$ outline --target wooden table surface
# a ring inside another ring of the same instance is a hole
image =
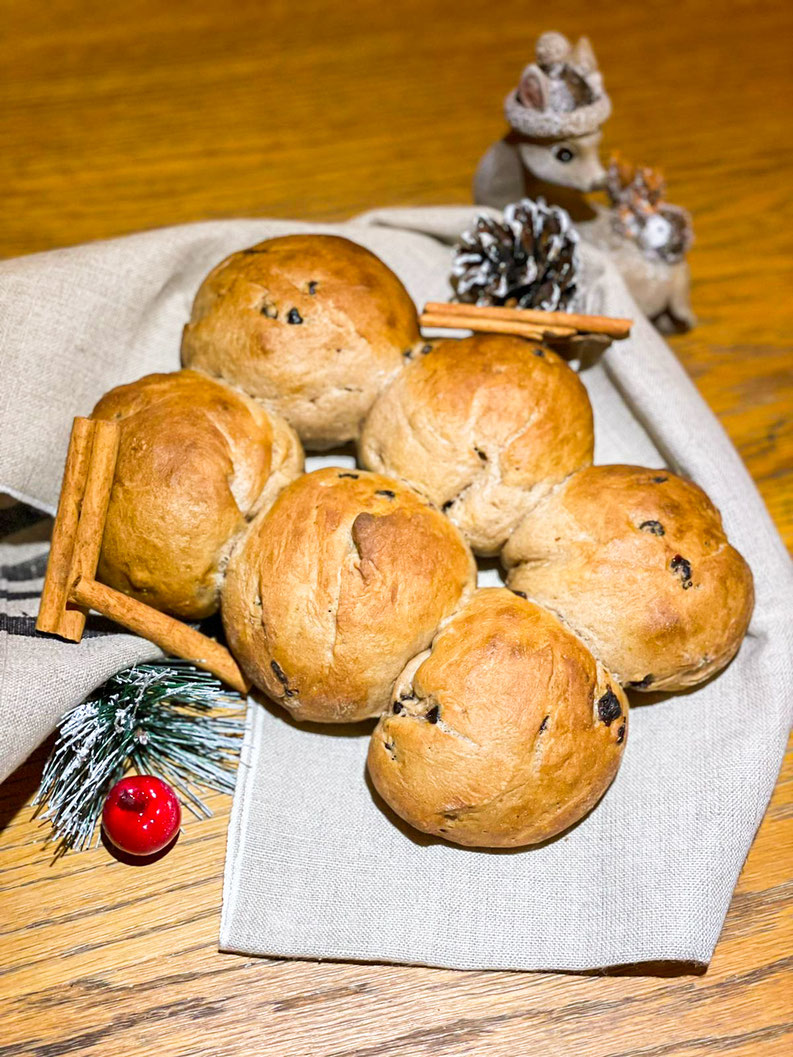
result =
[[[741,451],[787,543],[793,543],[793,303],[791,281],[791,136],[793,7],[776,2],[592,4],[559,0],[551,7],[483,4],[478,0],[317,3],[129,0],[123,5],[57,0],[43,6],[4,0],[0,71],[3,135],[0,157],[0,255],[10,256],[176,222],[240,215],[340,218],[379,205],[466,202],[478,155],[502,132],[501,99],[529,58],[535,35],[548,28],[591,35],[614,103],[604,147],[665,168],[672,198],[693,211],[697,240],[690,258],[699,328],[673,340],[674,348]],[[793,758],[789,757],[741,879],[715,956],[707,973],[659,966],[606,975],[520,974],[248,959],[216,952],[228,798],[214,798],[215,819],[189,825],[174,850],[157,864],[138,869],[116,862],[102,849],[51,863],[28,807],[44,759],[41,751],[3,787],[0,848],[0,1057],[53,1057],[60,1054],[259,1055],[330,1057],[604,1055],[769,1057],[792,1053]]]

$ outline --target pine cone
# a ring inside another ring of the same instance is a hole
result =
[[[561,208],[546,205],[543,199],[525,199],[505,207],[502,222],[481,213],[473,227],[464,232],[455,248],[452,266],[452,282],[458,301],[486,305],[513,304],[520,307],[563,311],[575,294],[578,265],[578,236],[567,213]]]
[[[659,170],[631,165],[615,155],[611,160],[607,173],[606,188],[612,206],[611,221],[613,229],[620,238],[633,240],[646,258],[672,264],[681,261],[692,244],[693,236],[690,213],[680,207],[668,203],[664,200],[665,183]]]

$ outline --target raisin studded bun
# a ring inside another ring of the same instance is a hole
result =
[[[232,255],[215,267],[200,286],[182,341],[182,362],[233,383],[283,417],[296,429],[306,447],[323,450],[356,438],[363,419],[376,396],[420,339],[416,308],[396,275],[370,251],[344,238],[324,235],[296,235],[272,239]]]
[[[645,690],[676,690],[696,685],[723,667],[737,651],[748,626],[754,602],[752,573],[741,555],[727,541],[718,511],[699,487],[664,470],[615,465],[591,467],[575,475],[535,507],[522,522],[503,550],[503,561],[510,568],[508,584],[559,615],[572,627],[624,685]]]
[[[222,599],[223,622],[232,651],[249,678],[299,719],[327,722],[351,722],[378,714],[388,705],[393,682],[409,659],[428,645],[439,626],[473,590],[476,573],[473,557],[456,529],[443,515],[399,483],[376,474],[327,467],[302,476],[284,490],[268,512],[256,520],[229,563]]]
[[[575,372],[557,355],[536,342],[506,336],[480,335],[466,339],[437,341],[398,374],[374,404],[364,424],[359,447],[361,462],[369,468],[403,480],[444,510],[477,552],[484,555],[496,554],[520,519],[552,486],[593,461],[593,419],[587,392]]]
[[[200,619],[218,608],[220,582],[232,544],[255,513],[271,502],[279,490],[302,471],[303,454],[297,437],[284,421],[272,416],[247,396],[194,371],[182,371],[171,374],[153,374],[109,391],[97,404],[92,417],[120,422],[120,446],[98,568],[99,578],[105,583],[148,604],[185,619]]]
[[[397,681],[391,709],[380,719],[371,740],[367,767],[377,791],[392,809],[413,827],[459,844],[477,847],[513,847],[538,843],[562,831],[581,818],[602,796],[617,772],[626,740],[628,707],[623,690],[580,641],[550,613],[502,588],[481,589],[441,630],[429,650],[412,659]]]

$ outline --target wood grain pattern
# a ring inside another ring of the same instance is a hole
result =
[[[544,28],[590,33],[615,107],[605,139],[628,157],[665,167],[672,199],[693,210],[697,240],[691,255],[698,328],[672,344],[739,448],[789,546],[793,544],[793,322],[790,194],[793,8],[776,2],[586,5],[579,0],[557,0],[552,9],[451,0],[333,2],[134,0],[108,9],[85,0],[54,0],[35,15],[23,0],[4,0],[0,79],[4,131],[0,163],[0,255],[9,256],[181,221],[246,214],[332,219],[379,205],[466,202],[477,157],[502,130],[500,103]],[[256,960],[218,954],[216,948],[228,799],[214,798],[215,819],[189,825],[173,852],[153,865],[138,869],[113,860],[103,848],[52,863],[28,807],[45,755],[40,751],[0,790],[0,1057],[153,1053],[167,1057],[272,1054],[281,1057],[404,1057],[415,1055],[689,1057],[725,1052],[738,1057],[780,1057],[793,1049],[793,878],[793,757],[789,754],[767,816],[747,862],[715,958],[706,974],[646,966],[607,975],[467,973],[404,967]]]

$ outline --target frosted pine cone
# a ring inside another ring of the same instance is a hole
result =
[[[549,310],[564,310],[575,293],[578,267],[578,236],[566,211],[546,204],[543,199],[525,199],[505,207],[502,221],[480,214],[473,226],[462,234],[454,252],[451,279],[458,301],[486,305],[502,305],[507,303],[521,307]]]

